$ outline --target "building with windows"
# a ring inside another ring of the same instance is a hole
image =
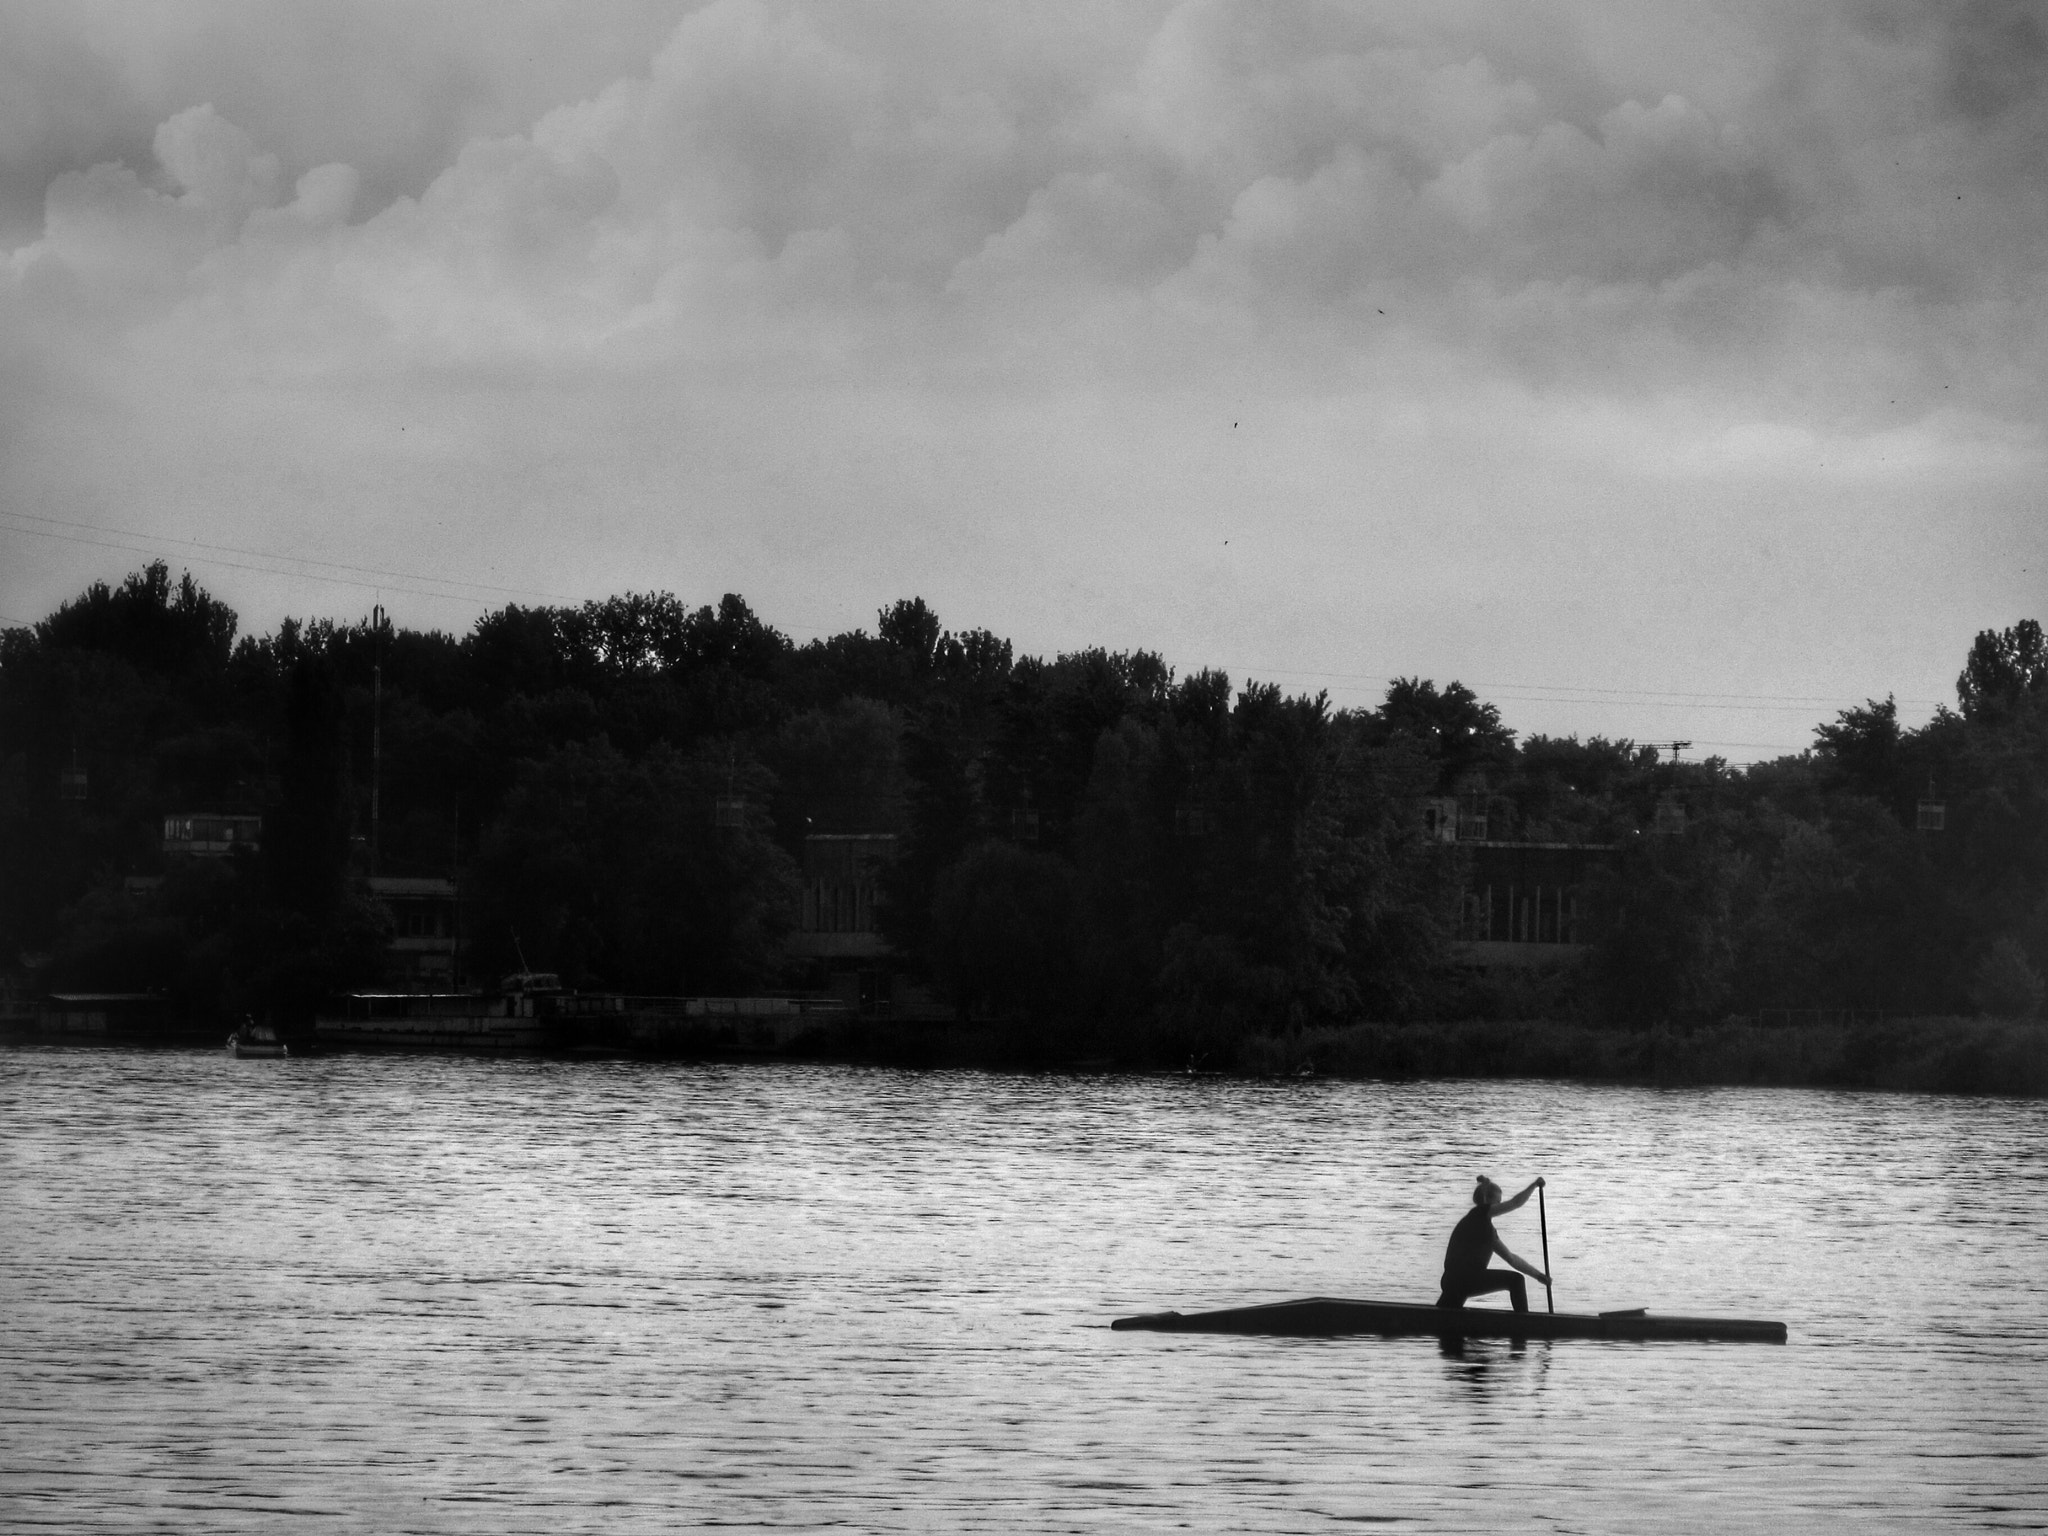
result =
[[[837,960],[879,960],[890,952],[878,924],[881,873],[896,855],[897,837],[892,833],[816,834],[805,838],[802,871],[802,906],[796,932],[789,937],[789,952],[795,957]]]
[[[1461,889],[1453,956],[1464,965],[1483,967],[1565,965],[1582,959],[1601,932],[1600,888],[1619,851],[1619,844],[1518,840],[1489,834],[1507,830],[1513,819],[1509,803],[1489,795],[1485,775],[1474,773],[1460,782],[1455,794],[1427,797],[1417,806],[1422,834],[1456,860]]]
[[[1455,954],[1465,963],[1483,966],[1559,964],[1578,961],[1600,934],[1601,917],[1596,889],[1618,850],[1618,845],[1506,841],[1482,841],[1458,844],[1465,863]]]
[[[881,873],[896,856],[897,840],[894,834],[865,833],[807,835],[803,850],[801,907],[797,925],[787,940],[787,953],[809,963],[811,987],[840,996],[866,1013],[889,1012],[894,999],[894,971],[890,948],[879,927]]]
[[[165,814],[163,821],[162,850],[166,856],[226,858],[241,848],[254,852],[261,846],[262,822],[261,814],[235,812],[185,811]]]
[[[897,856],[898,840],[893,832],[807,835],[803,848],[801,901],[797,924],[786,940],[786,954],[805,965],[807,988],[839,997],[864,1014],[939,1021],[951,1017],[951,1010],[936,1000],[928,989],[901,976],[897,957],[880,927],[883,874]]]
[[[383,984],[407,992],[451,991],[460,981],[460,941],[458,888],[452,878],[381,876],[368,877],[369,894],[391,913],[392,936],[386,948]]]

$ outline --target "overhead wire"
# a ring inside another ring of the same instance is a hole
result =
[[[157,556],[170,552],[195,564],[296,580],[345,586],[370,591],[397,591],[489,609],[495,597],[527,597],[575,607],[587,599],[562,592],[384,570],[314,557],[152,534],[0,508],[0,518],[17,520],[11,531],[87,546]],[[785,630],[822,638],[830,631],[786,624]],[[241,555],[244,559],[272,561],[274,565],[254,565],[223,558],[223,554]],[[19,520],[54,525],[49,527],[26,526]],[[296,566],[324,566],[326,570],[292,569]],[[86,538],[87,532],[110,537]],[[83,530],[68,534],[58,529]]]
[[[197,562],[261,574],[377,590],[391,589],[488,606],[489,599],[473,594],[536,597],[562,602],[577,601],[567,594],[364,567],[325,559],[107,527],[0,508],[0,519],[15,520],[14,531],[61,541],[144,554],[161,554],[165,545],[179,552],[203,551]],[[224,553],[277,563],[270,566],[249,565],[219,558]],[[287,568],[294,565],[319,567],[348,574],[334,575],[318,570]],[[439,588],[467,588],[471,591],[446,591]],[[110,537],[86,538],[86,532]],[[25,526],[32,523],[53,525],[47,527]],[[70,534],[59,529],[83,530]],[[122,542],[141,539],[147,543]]]
[[[1692,692],[1680,690],[1621,689],[1591,685],[1502,682],[1477,679],[1464,682],[1464,686],[1524,702],[1600,703],[1609,701],[1637,705],[1744,710],[1800,710],[1811,707],[1840,707],[1840,696],[1754,695],[1731,692]],[[1245,676],[1282,676],[1315,677],[1390,685],[1401,679],[1396,674],[1369,674],[1320,669],[1254,667],[1243,669]],[[1895,702],[1914,707],[1934,708],[1938,700],[1902,699]]]
[[[158,556],[170,551],[197,564],[274,577],[378,591],[389,590],[488,609],[493,598],[525,597],[576,605],[584,599],[550,590],[410,573],[207,540],[190,539],[0,508],[0,525],[21,533],[85,546]],[[1643,708],[1789,713],[1843,706],[1840,697],[1619,688],[1597,685],[1528,683],[1478,680],[1465,684],[1503,703],[1586,704]],[[1319,669],[1249,666],[1231,668],[1243,677],[1310,678],[1387,686],[1398,680],[1398,675]],[[1779,750],[1778,742],[1701,741],[1700,745]],[[836,632],[803,625],[783,625],[783,630],[819,639]],[[1935,700],[1899,700],[1910,707],[1935,707]],[[1,616],[9,624],[20,626],[30,622]]]

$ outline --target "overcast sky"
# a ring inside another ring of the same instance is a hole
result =
[[[20,623],[161,553],[267,631],[284,614],[356,617],[380,598],[402,623],[464,631],[485,607],[665,588],[696,604],[734,590],[796,639],[872,624],[879,605],[921,593],[952,627],[986,626],[1039,653],[1103,643],[1369,704],[1397,673],[1466,680],[1526,731],[1685,738],[1738,762],[1799,748],[1836,708],[1894,690],[1914,721],[1950,691],[1973,633],[2048,611],[2048,11],[2022,1],[1417,0],[1413,3],[482,3],[9,2],[0,8],[0,618]]]

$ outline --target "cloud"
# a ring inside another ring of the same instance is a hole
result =
[[[1015,532],[969,536],[947,508],[1004,505],[1028,529],[1023,488],[1073,509],[1050,569],[1099,538],[1104,569],[1172,591],[1181,571],[1148,566],[1175,537],[1232,538],[1237,506],[1395,549],[1406,515],[1518,518],[1526,484],[1561,504],[1610,474],[1662,496],[1709,485],[1804,495],[2039,479],[2048,342],[2048,221],[2040,28],[2027,8],[1981,0],[1794,9],[1759,0],[1599,6],[1568,0],[1024,7],[718,0],[690,8],[180,4],[13,11],[0,30],[48,66],[12,69],[27,98],[0,102],[0,197],[40,166],[38,209],[0,268],[0,431],[17,451],[0,478],[12,495],[112,499],[189,474],[195,505],[411,505],[424,483],[484,529],[545,491],[589,498],[663,548],[673,526],[728,557],[745,539],[672,509],[671,486],[778,529],[773,570],[815,535],[788,506],[835,507],[844,562],[1023,546]],[[1206,441],[1278,401],[1316,427],[1240,459]],[[1291,585],[1208,554],[1189,580],[1279,600]],[[121,438],[124,484],[85,488],[95,430]],[[1602,486],[1623,543],[1639,504]],[[522,538],[560,521],[528,509]]]
[[[285,0],[12,0],[0,10],[0,244],[32,239],[40,226],[45,191],[55,175],[116,158],[143,170],[157,125],[188,107],[207,102],[280,158],[290,178],[335,161],[357,167],[368,208],[420,192],[472,139],[527,131],[544,112],[638,70],[678,24],[673,0],[414,0],[402,6]]]
[[[1956,404],[1958,339],[2003,352],[1976,317],[1987,305],[2013,336],[2039,329],[2041,194],[2014,192],[2005,167],[2043,120],[2035,27],[2023,10],[1981,3],[1954,15],[1899,6],[1862,27],[1755,24],[1772,64],[1737,86],[1667,68],[1668,90],[1589,100],[1590,56],[1503,45],[1488,7],[1418,11],[1200,3],[1124,13],[1125,25],[1079,59],[1030,16],[717,1],[684,17],[639,71],[537,116],[521,131],[470,138],[419,190],[379,205],[360,167],[309,165],[288,197],[283,157],[206,102],[170,114],[153,133],[153,167],[111,162],[53,178],[41,237],[15,253],[17,274],[57,266],[104,297],[255,315],[280,309],[266,283],[331,306],[338,348],[356,358],[365,326],[384,338],[387,362],[566,355],[639,367],[671,346],[736,358],[759,346],[780,360],[808,329],[822,364],[940,369],[1039,355],[1048,333],[1066,338],[1074,368],[1184,364],[1192,328],[1241,360],[1285,370],[1369,367],[1394,336],[1451,350],[1479,369],[1627,394],[1719,380],[1771,410],[1793,409],[1814,380],[1805,353],[1841,344],[1842,315],[1873,318],[1872,295],[1903,288],[1911,299],[1887,336],[1890,371],[1922,408]],[[331,235],[318,277],[277,252],[284,210],[310,235]],[[303,350],[319,318],[297,314],[275,343]],[[1848,380],[1824,409],[1876,410]],[[2006,391],[2025,365],[2001,356]]]

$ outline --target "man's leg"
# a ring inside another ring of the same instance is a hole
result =
[[[1489,1270],[1465,1278],[1454,1284],[1446,1282],[1437,1303],[1438,1307],[1462,1307],[1471,1297],[1503,1290],[1509,1291],[1517,1311],[1527,1311],[1526,1290],[1521,1274],[1511,1271]]]

